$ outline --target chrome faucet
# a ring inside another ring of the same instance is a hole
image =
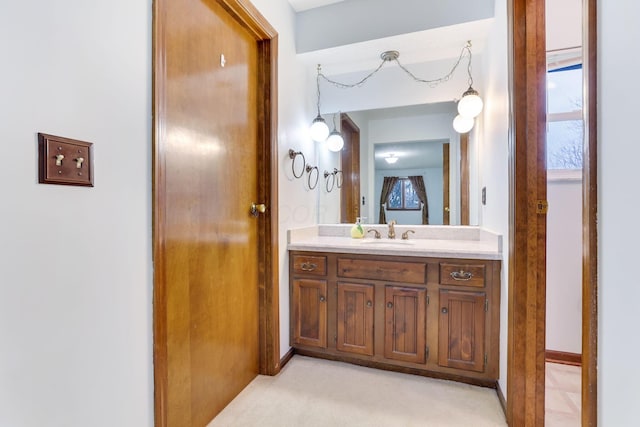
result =
[[[388,231],[388,238],[391,239],[395,239],[395,232],[394,225],[397,223],[395,222],[397,221],[393,220],[388,223],[389,230]]]

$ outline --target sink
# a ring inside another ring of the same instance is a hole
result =
[[[392,245],[413,245],[416,243],[413,241],[407,240],[381,239],[363,239],[361,243],[364,244],[381,245],[379,246]]]

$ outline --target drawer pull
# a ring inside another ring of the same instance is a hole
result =
[[[443,314],[447,314],[448,313],[448,309],[447,307],[443,307],[442,306],[441,311]]]
[[[470,272],[466,272],[463,270],[459,270],[461,271],[455,271],[450,273],[450,275],[454,280],[461,281],[470,281],[473,276],[474,275]]]
[[[366,306],[368,307],[372,307],[372,301],[367,301]]]
[[[391,309],[392,307],[393,309],[393,304],[392,302],[388,302],[387,304],[387,308]]]
[[[320,302],[325,302],[325,298],[324,296],[320,296],[319,298]]]
[[[317,264],[305,262],[303,264],[302,262],[301,269],[304,271],[313,271],[317,268]]]

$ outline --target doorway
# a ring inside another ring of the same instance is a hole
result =
[[[511,0],[508,4],[509,12],[512,124],[510,155],[510,221],[508,331],[507,418],[511,426],[528,426],[543,425],[545,400],[545,329],[546,213],[546,176],[545,153],[546,112],[545,95],[546,54],[544,17],[545,0]],[[583,329],[582,350],[582,426],[593,426],[597,424],[596,368],[597,344],[597,254],[596,215],[597,211],[596,110],[596,0],[584,0],[584,67],[586,96],[584,106],[585,127],[583,211],[583,276],[582,325]]]
[[[341,209],[340,220],[341,223],[355,223],[357,218],[361,217],[360,210],[360,129],[350,117],[344,113],[340,114],[341,131],[344,141],[344,146],[340,154],[342,172],[340,181],[341,195],[340,205]]]
[[[158,426],[205,425],[259,373],[274,374],[279,370],[277,237],[277,188],[276,122],[274,113],[276,102],[276,33],[249,2],[244,0],[159,0],[154,3],[154,63],[153,208],[155,421]]]

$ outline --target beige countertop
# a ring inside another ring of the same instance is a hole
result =
[[[388,226],[383,225],[369,225],[363,224],[364,230],[376,229],[382,234],[382,239],[374,239],[373,233],[369,233],[362,239],[354,239],[350,237],[351,224],[320,225],[288,230],[288,250],[332,252],[362,254],[412,256],[497,260],[502,259],[502,236],[477,227],[443,226],[395,226],[396,239],[387,239]],[[401,240],[400,235],[408,229],[415,230],[414,234],[409,234],[409,240]]]

